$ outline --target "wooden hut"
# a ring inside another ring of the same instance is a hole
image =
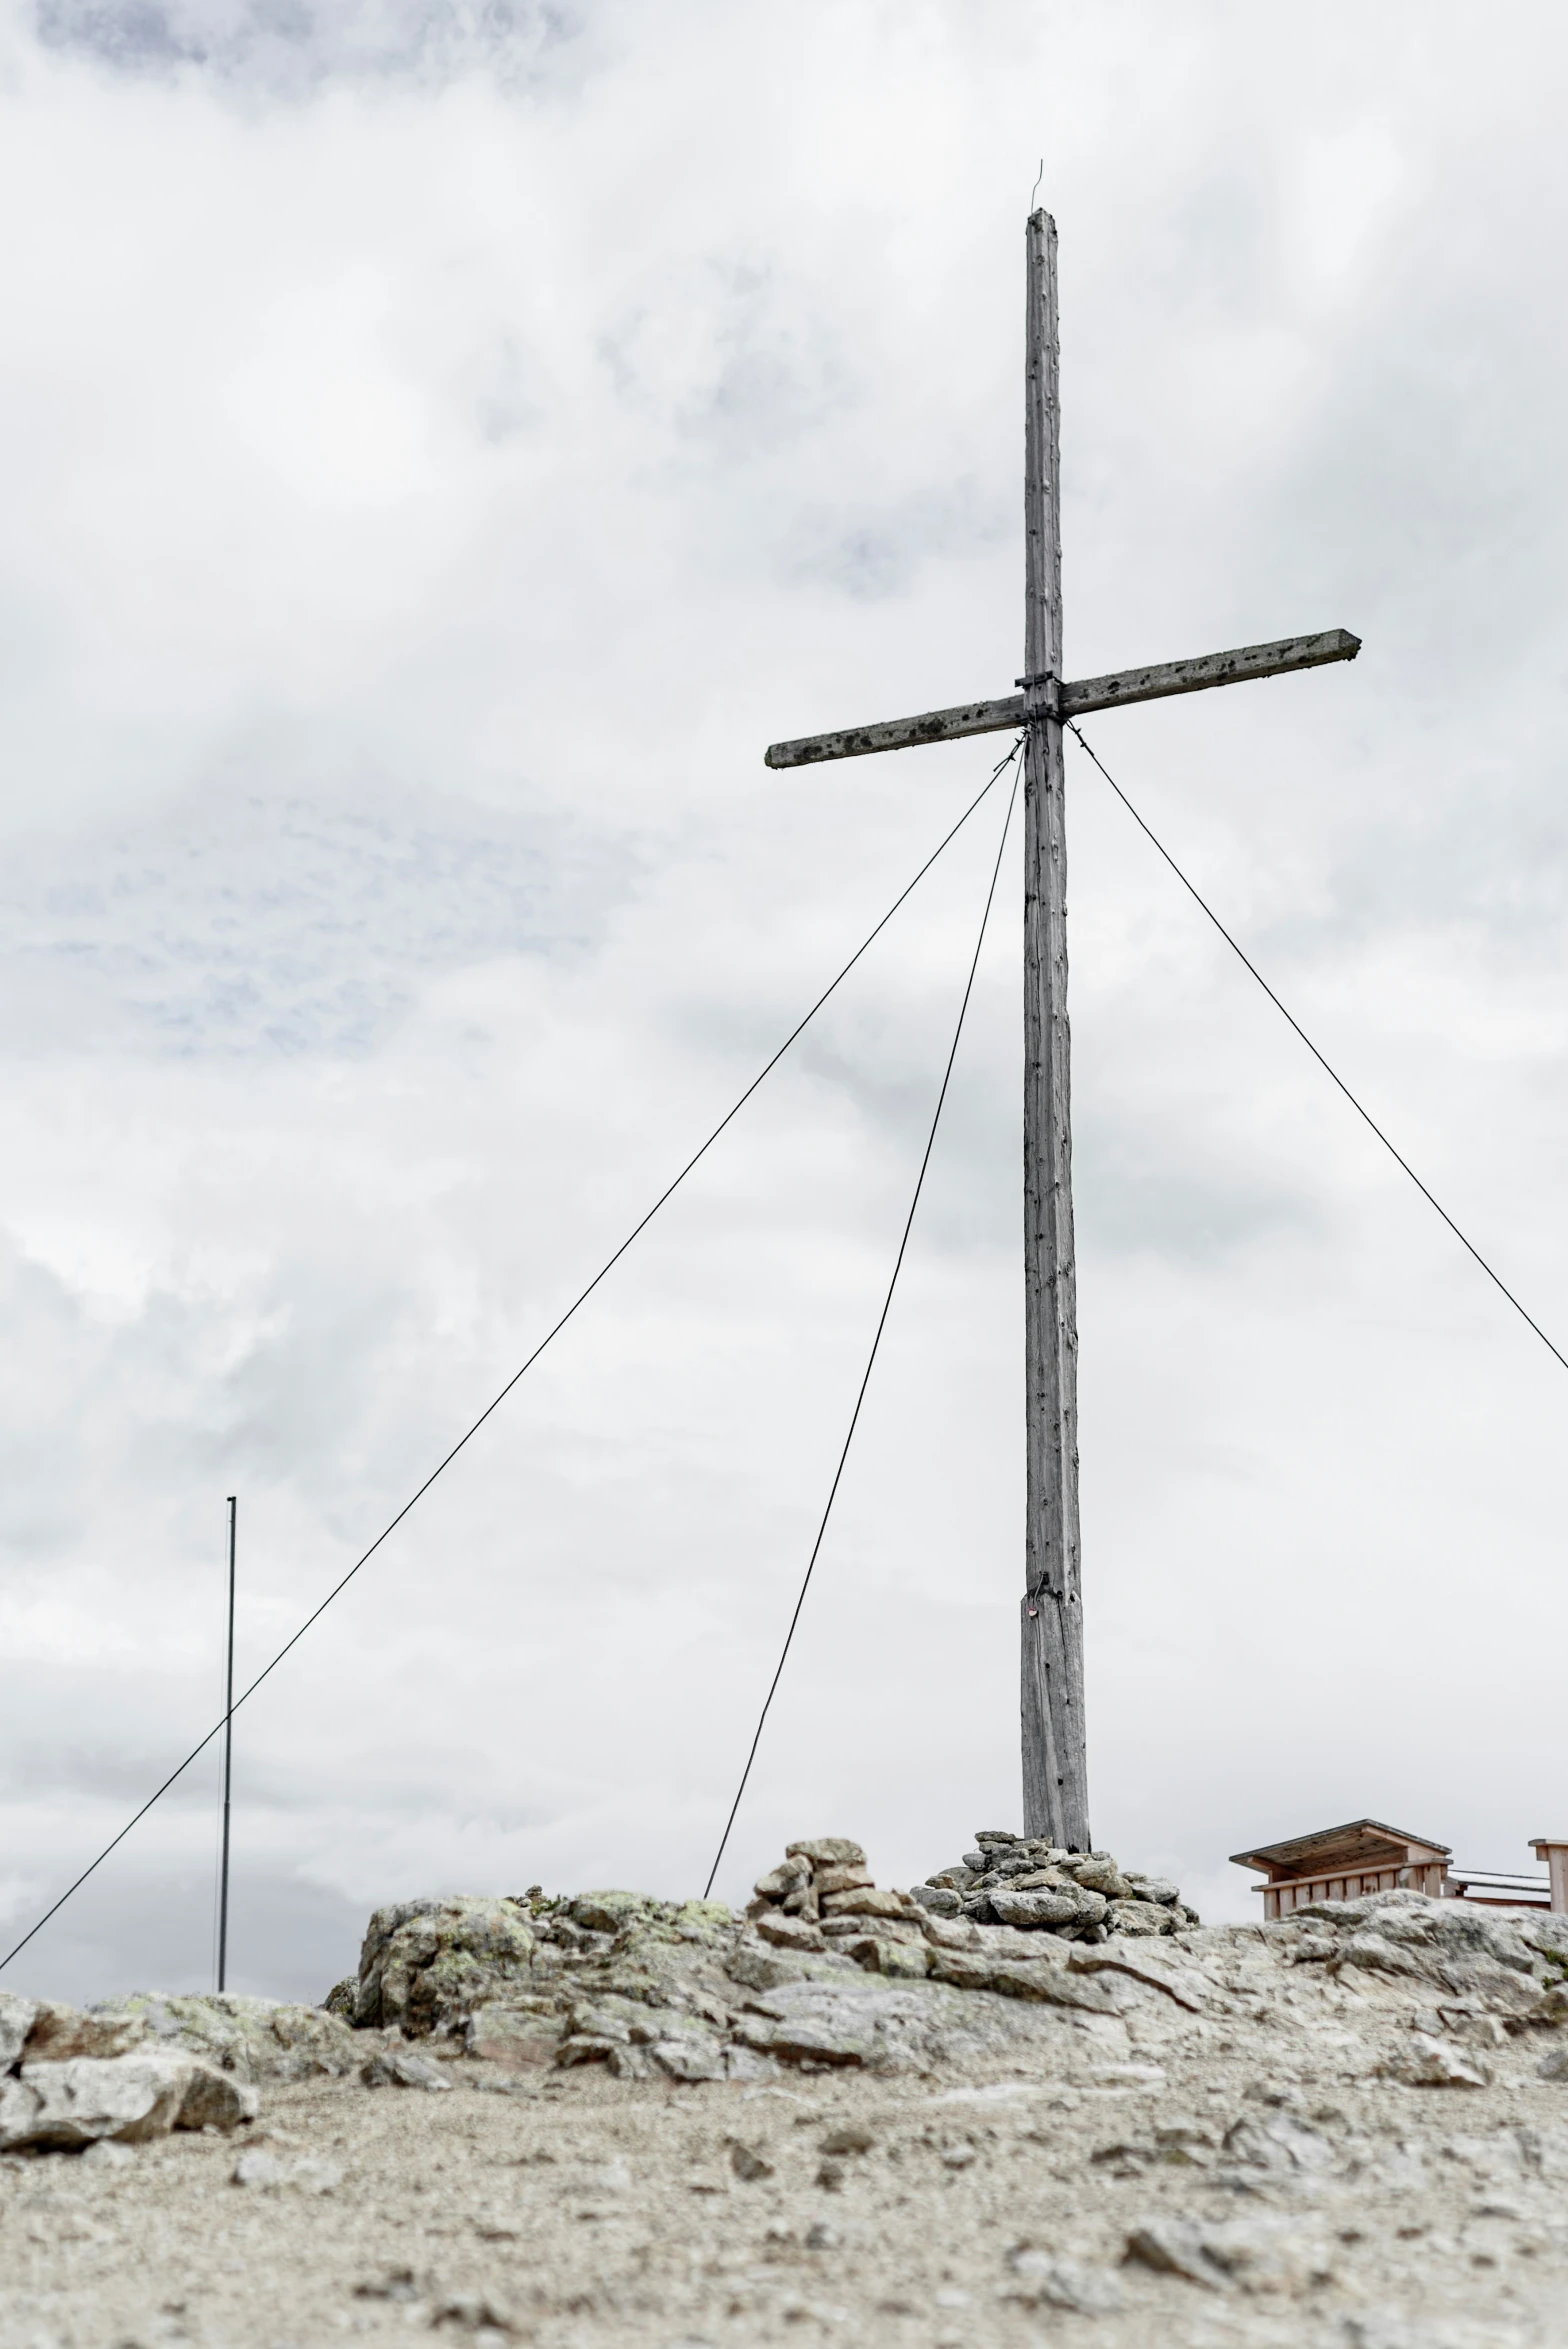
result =
[[[1362,1819],[1233,1856],[1233,1863],[1262,1871],[1269,1880],[1258,1888],[1263,1895],[1265,1920],[1278,1918],[1307,1903],[1346,1901],[1386,1890],[1410,1889],[1438,1897],[1445,1896],[1450,1848],[1372,1819]]]

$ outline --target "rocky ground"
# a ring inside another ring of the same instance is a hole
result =
[[[238,2000],[128,2000],[85,2017],[0,2004],[0,2142],[0,2341],[6,2349],[310,2349],[348,2337],[404,2342],[431,2334],[489,2349],[835,2341],[933,2349],[1285,2344],[1309,2349],[1547,2349],[1568,2337],[1568,1919],[1392,1894],[1258,1928],[1189,1925],[1169,1889],[1166,1926],[1117,1931],[1079,1907],[1044,1934],[929,1912],[930,1938],[820,1929],[835,1914],[916,1926],[923,1902],[834,1911],[819,1881],[854,1861],[819,1860],[817,1916],[767,1878],[752,1918],[616,1895],[409,1903],[374,1919],[360,1975],[324,2012]],[[48,2150],[73,2129],[87,2150]]]

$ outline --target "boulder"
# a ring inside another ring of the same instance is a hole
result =
[[[0,2086],[0,2150],[30,2147],[75,2149],[106,2139],[129,2144],[168,2134],[172,2128],[233,2127],[256,2117],[255,2094],[224,2074],[177,2049],[146,2048],[115,2058],[82,2057],[24,2064],[20,2078]]]
[[[112,2058],[128,2052],[149,2037],[146,2015],[129,2011],[79,2011],[65,2005],[41,2002],[26,2041],[27,2060],[65,2061],[78,2057]]]
[[[89,2019],[117,2026],[130,2022],[145,2030],[145,2045],[181,2048],[243,2082],[288,2081],[320,2076],[349,2077],[364,2059],[364,2046],[343,2018],[318,2008],[235,1994],[180,1994],[135,1993],[88,2009]]]
[[[536,1939],[530,1921],[516,1902],[496,1897],[452,1896],[394,1904],[373,1913],[362,1950],[355,2021],[360,2026],[397,2026],[410,2038],[457,2025],[478,2005],[498,2001],[509,1988],[529,1989]],[[595,1901],[635,1903],[637,1895],[585,1896],[572,1906],[592,1909]]]

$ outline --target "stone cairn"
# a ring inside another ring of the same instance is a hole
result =
[[[859,1942],[912,1943],[943,1938],[941,1922],[998,1925],[1095,1943],[1114,1935],[1159,1936],[1200,1922],[1172,1882],[1121,1869],[1108,1851],[1077,1854],[1005,1831],[980,1831],[973,1850],[911,1890],[877,1889],[859,1844],[835,1836],[791,1842],[782,1863],[759,1879],[746,1914],[760,1937],[779,1946],[809,1951],[836,1949],[859,1957]]]

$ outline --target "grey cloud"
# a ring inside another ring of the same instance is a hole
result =
[[[215,1894],[212,1868],[186,1863],[150,1875],[139,1870],[93,1880],[5,1973],[8,1989],[83,2004],[138,1988],[174,1992],[209,1991],[215,1983]],[[362,1904],[280,1867],[251,1867],[237,1851],[231,1895],[228,1988],[316,2004],[342,1976],[355,1971],[368,1911]]]
[[[93,826],[65,846],[18,850],[0,885],[0,1046],[25,1058],[103,1045],[117,1030],[121,1049],[163,1056],[364,1055],[408,1008],[422,980],[497,955],[576,954],[598,937],[636,868],[631,843],[587,843],[563,822],[409,789],[401,776],[365,771],[352,783],[329,775],[319,796],[307,796],[264,771],[294,763],[288,749],[213,760],[210,778],[139,825]]]
[[[1019,664],[1020,215],[1043,136],[1063,243],[1070,659],[1084,670],[1341,621],[1367,636],[1355,669],[1103,720],[1095,745],[1326,1049],[1549,1296],[1562,1282],[1561,491],[1554,450],[1565,357],[1551,311],[1562,172],[1520,116],[1560,112],[1568,42],[1542,0],[1487,33],[1445,0],[1414,40],[1335,0],[1317,42],[1235,7],[891,11],[847,0],[762,12],[691,0],[561,22],[395,8],[72,10],[58,1],[0,100],[30,237],[0,253],[1,722],[5,1572],[0,1584],[7,1906],[23,1924],[135,1807],[214,1709],[223,1494],[242,1492],[244,1652],[269,1655],[388,1519],[625,1233],[980,785],[990,743],[780,778],[760,765],[768,738],[1006,688]],[[1098,1838],[1187,1878],[1255,1834],[1401,1805],[1503,1866],[1545,1780],[1563,1637],[1559,1399],[1481,1284],[1095,782],[1073,773],[1071,827],[1088,1625]],[[907,907],[812,1036],[245,1716],[241,1981],[316,1995],[347,1966],[371,1900],[438,1886],[624,1881],[699,1890],[843,1436],[940,1070],[983,887],[989,813]],[[1014,1622],[1019,1581],[1019,914],[1010,868],[886,1350],[722,1891],[812,1820],[863,1836],[884,1882],[923,1872],[1016,1802]],[[28,1959],[39,1988],[200,1979],[210,1941],[211,1773],[203,1762]],[[1364,134],[1392,158],[1387,202],[1335,158]]]
[[[37,36],[50,49],[90,54],[119,72],[143,76],[187,67],[284,96],[302,95],[328,81],[399,76],[436,81],[480,64],[498,69],[509,79],[534,80],[579,33],[580,16],[551,0],[37,0]]]

